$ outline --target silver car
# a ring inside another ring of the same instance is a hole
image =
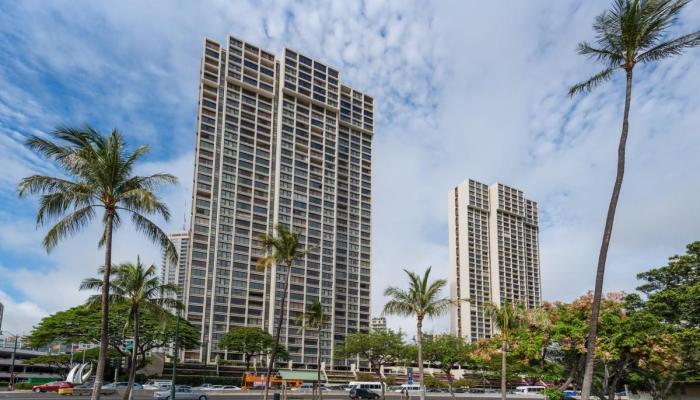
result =
[[[199,400],[208,400],[207,395],[201,392],[197,392],[192,390],[190,386],[177,385],[175,388],[176,394],[175,393],[176,400],[182,399]],[[161,400],[166,400],[170,399],[171,391],[169,390],[164,390],[162,391],[158,391],[154,393],[154,398]]]

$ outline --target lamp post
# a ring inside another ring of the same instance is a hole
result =
[[[175,400],[176,396],[175,382],[176,378],[176,365],[178,356],[179,344],[179,331],[180,315],[180,311],[178,308],[176,316],[176,322],[175,343],[172,364],[172,373],[171,390],[170,400]]]
[[[19,341],[19,337],[18,335],[8,331],[0,331],[0,333],[10,334],[14,336],[14,346],[11,358],[10,377],[9,391],[13,391],[14,389],[14,380],[15,382],[14,373],[15,361],[18,342]]]

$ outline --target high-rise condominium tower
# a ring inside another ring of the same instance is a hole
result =
[[[528,308],[539,307],[541,300],[537,203],[524,197],[522,191],[498,183],[489,186],[469,179],[448,192],[449,210],[450,288],[452,298],[464,299],[453,306],[451,314],[451,332],[472,341],[491,336],[494,328],[489,319],[484,316],[483,307],[488,301],[500,306],[505,302],[521,304]]]
[[[213,362],[218,354],[223,360],[237,357],[218,347],[218,340],[231,328],[237,326],[256,326],[272,332],[280,311],[286,268],[281,265],[262,271],[256,269],[257,262],[265,255],[260,236],[280,224],[300,233],[303,244],[311,252],[293,265],[281,339],[296,366],[315,366],[318,351],[327,366],[347,366],[347,360],[332,360],[334,346],[343,343],[349,333],[369,330],[370,307],[371,149],[374,124],[373,98],[342,84],[339,70],[287,48],[279,59],[270,52],[231,36],[225,44],[205,38],[201,67],[192,216],[192,234],[185,290],[186,318],[200,329],[203,351],[185,351],[184,360]],[[320,332],[320,349],[317,332],[302,330],[294,321],[312,301],[320,301],[329,319]]]
[[[182,289],[185,285],[185,280],[187,269],[188,254],[190,242],[190,235],[189,231],[179,231],[169,234],[168,236],[173,243],[177,251],[178,259],[176,263],[172,262],[167,256],[163,255],[162,265],[161,282],[165,284],[173,284],[180,288],[180,292],[178,294],[178,300],[183,301],[183,294]]]

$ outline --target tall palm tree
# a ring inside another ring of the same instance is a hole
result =
[[[422,326],[425,317],[435,317],[444,314],[449,308],[453,301],[447,298],[440,297],[440,292],[447,283],[446,279],[439,279],[433,282],[429,282],[431,267],[429,267],[422,276],[404,269],[409,278],[409,288],[405,290],[395,287],[388,287],[383,294],[391,299],[384,306],[383,313],[388,314],[409,317],[415,316],[417,323],[416,339],[418,354],[418,362],[420,385],[420,399],[425,400],[424,372],[422,342]]]
[[[492,320],[492,326],[497,327],[501,340],[502,365],[501,366],[501,399],[506,400],[507,382],[507,373],[506,358],[510,336],[511,332],[518,329],[527,319],[526,313],[523,307],[517,304],[514,304],[506,300],[500,307],[493,303],[488,303],[484,305],[484,312],[486,316]]]
[[[276,235],[271,233],[266,234],[261,238],[263,246],[269,254],[260,260],[257,265],[258,269],[263,269],[269,267],[273,267],[282,265],[286,267],[286,273],[285,288],[282,295],[280,312],[277,323],[275,334],[275,344],[272,349],[270,360],[268,367],[264,392],[264,400],[267,400],[268,396],[270,379],[275,361],[278,353],[282,324],[284,320],[287,295],[289,291],[290,277],[293,264],[295,260],[301,259],[309,252],[300,245],[299,238],[300,234],[295,232],[290,232],[286,226],[280,224],[276,226]]]
[[[108,343],[109,280],[111,272],[112,244],[113,233],[120,225],[123,217],[128,215],[137,229],[153,241],[161,244],[170,258],[177,259],[175,247],[161,229],[145,215],[160,215],[167,221],[170,215],[167,206],[154,194],[154,190],[163,185],[176,183],[176,178],[169,174],[160,173],[147,176],[137,176],[133,174],[134,165],[150,150],[148,146],[142,145],[129,152],[123,137],[116,129],[105,136],[89,126],[82,129],[59,128],[51,133],[52,140],[34,136],[27,138],[26,145],[32,150],[54,161],[61,171],[61,176],[32,175],[23,179],[18,186],[19,197],[40,194],[39,208],[36,219],[38,227],[48,224],[53,220],[60,218],[48,231],[42,243],[49,253],[62,240],[82,230],[101,212],[103,230],[98,245],[105,248],[101,305],[102,311],[100,349],[92,399],[97,400],[100,396],[99,389],[103,383]]]
[[[320,343],[321,335],[321,328],[328,318],[328,316],[324,312],[322,304],[317,301],[311,302],[313,303],[308,304],[306,312],[301,315],[297,322],[305,329],[310,329],[317,332],[317,342],[318,346],[317,359],[317,382],[318,398],[322,400],[321,381],[321,347]]]
[[[133,345],[128,374],[129,383],[123,396],[123,400],[128,400],[134,383],[140,334],[140,316],[141,310],[157,315],[165,316],[163,307],[178,308],[182,307],[176,297],[178,290],[175,284],[161,284],[156,266],[152,265],[146,268],[138,258],[136,264],[130,263],[125,263],[114,266],[111,271],[112,278],[110,284],[110,304],[124,304],[129,306],[129,313],[126,328],[131,325],[133,337]],[[101,290],[104,285],[102,280],[95,278],[87,278],[81,283],[80,290]],[[96,305],[100,303],[101,295],[93,295],[88,300],[88,304]],[[100,268],[100,272],[104,272],[104,268]]]
[[[617,173],[609,206],[598,261],[587,348],[587,353],[582,391],[582,399],[588,399],[592,382],[598,321],[607,255],[617,205],[624,174],[626,141],[628,136],[628,121],[631,99],[634,67],[638,64],[650,63],[682,54],[685,49],[700,45],[700,31],[670,39],[666,37],[667,31],[675,22],[681,10],[690,0],[615,0],[610,8],[597,17],[593,27],[596,34],[596,41],[593,45],[585,41],[578,44],[577,52],[603,64],[606,68],[586,81],[572,86],[569,91],[570,96],[589,91],[612,78],[613,74],[618,71],[624,71],[626,79],[626,86],[622,128],[618,149]]]

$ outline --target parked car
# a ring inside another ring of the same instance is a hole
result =
[[[93,390],[94,384],[92,383],[87,383],[72,387],[72,395],[79,396],[86,396],[91,395]],[[106,390],[103,386],[100,391],[100,395],[110,395],[114,394],[117,390],[108,388]]]
[[[370,390],[361,388],[353,388],[350,390],[349,397],[352,399],[379,399],[380,395]]]
[[[63,381],[56,381],[32,386],[32,391],[36,393],[47,392],[58,392],[59,389],[64,388],[72,388],[73,386],[71,383]]]
[[[116,382],[114,383],[110,383],[102,386],[102,389],[110,389],[123,390],[127,388],[128,386],[128,382]],[[132,389],[135,390],[143,390],[143,385],[142,385],[138,383],[134,383]]]
[[[179,385],[175,385],[175,398],[178,400],[208,400],[208,396],[202,392],[195,391],[189,386]],[[167,390],[165,391],[158,391],[154,393],[154,398],[160,400],[166,400],[170,399],[171,391]]]
[[[543,386],[518,386],[513,393],[522,395],[523,394],[527,395],[532,394],[539,394],[544,391],[545,387]]]

